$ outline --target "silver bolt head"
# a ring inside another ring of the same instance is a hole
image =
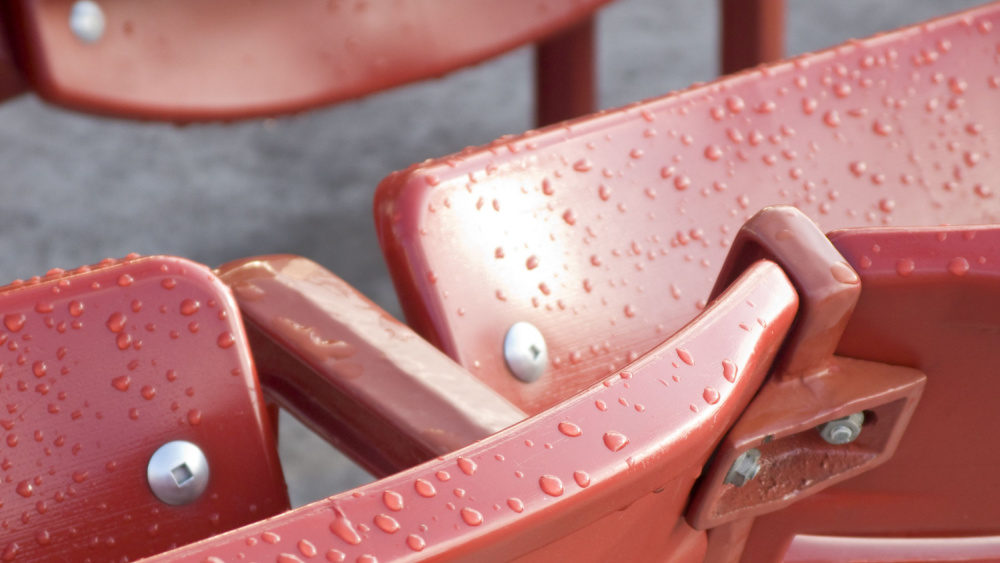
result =
[[[755,448],[751,448],[735,459],[729,472],[725,478],[724,483],[740,487],[744,486],[747,482],[754,479],[761,469],[760,462],[761,452]]]
[[[147,480],[152,491],[159,500],[170,505],[183,505],[192,503],[200,497],[207,487],[209,480],[209,464],[203,452],[197,445],[190,442],[178,440],[164,444],[150,458],[147,469]]]
[[[819,427],[821,437],[828,443],[834,445],[843,445],[852,442],[857,439],[861,432],[864,421],[864,416],[863,412],[857,412],[845,417],[829,421]]]
[[[503,349],[504,358],[508,368],[517,379],[527,383],[533,382],[539,379],[544,372],[548,364],[547,346],[544,337],[538,329],[530,323],[521,321],[514,324],[509,328],[504,338]]]
[[[69,18],[69,26],[74,35],[84,43],[93,43],[101,38],[105,30],[106,23],[103,11],[99,5],[92,0],[77,0],[71,7]]]

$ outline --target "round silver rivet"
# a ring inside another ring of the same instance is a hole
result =
[[[546,369],[548,362],[547,347],[543,335],[534,325],[522,321],[514,324],[509,328],[504,339],[503,348],[504,358],[509,369],[515,377],[524,382],[530,383],[539,379]]]
[[[860,434],[864,421],[864,415],[861,411],[845,417],[830,421],[824,424],[819,427],[821,437],[828,443],[835,445],[842,445],[855,441]]]
[[[736,458],[733,463],[730,470],[725,478],[724,483],[742,487],[749,481],[755,479],[761,468],[760,464],[761,452],[755,448],[751,448]]]
[[[209,465],[204,453],[197,445],[187,441],[172,441],[161,446],[150,458],[147,469],[147,479],[150,487],[155,496],[164,503],[172,505],[182,505],[196,501],[206,489],[209,479]]]
[[[86,43],[91,43],[100,39],[103,35],[106,23],[103,11],[97,3],[91,0],[77,0],[71,7],[69,18],[69,26],[74,35],[80,40]]]

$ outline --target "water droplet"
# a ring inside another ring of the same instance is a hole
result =
[[[564,421],[559,423],[558,426],[559,431],[565,435],[571,437],[576,437],[580,436],[582,432],[579,426],[573,423]]]
[[[589,159],[585,158],[577,161],[573,164],[573,169],[578,172],[588,172],[593,167],[593,163]]]
[[[722,158],[723,154],[722,150],[719,146],[715,145],[710,145],[705,148],[704,153],[705,157],[709,160],[713,161],[717,161]]]
[[[603,184],[601,184],[598,189],[598,193],[599,197],[602,201],[608,201],[611,196],[611,192],[610,188]]]
[[[351,545],[357,545],[361,543],[362,539],[344,512],[338,507],[334,507],[335,517],[334,521],[330,525],[330,530],[341,539]]]
[[[132,338],[130,334],[122,332],[118,334],[116,338],[116,344],[119,350],[127,350],[132,343]]]
[[[682,348],[677,348],[676,352],[678,356],[685,364],[694,366],[694,360],[691,354],[686,350]]]
[[[227,349],[231,347],[235,344],[235,336],[229,331],[225,331],[220,334],[217,339],[217,344],[220,348]]]
[[[120,333],[124,328],[126,320],[125,315],[119,312],[116,312],[111,314],[106,322],[106,325],[109,330],[114,333]]]
[[[302,539],[298,542],[297,546],[301,554],[306,557],[310,558],[316,556],[318,551],[314,544],[309,541],[310,540]]]
[[[575,225],[577,219],[575,214],[573,210],[567,209],[562,215],[563,220],[569,225]]]
[[[876,119],[873,123],[872,130],[878,135],[883,136],[887,136],[891,134],[893,130],[893,128],[891,124],[881,120]]]
[[[830,127],[836,127],[840,125],[841,121],[839,114],[836,110],[828,110],[824,115],[823,120],[826,125]]]
[[[589,486],[590,482],[590,475],[583,471],[575,471],[573,475],[576,482],[580,487],[584,488]]]
[[[417,479],[415,482],[414,487],[417,493],[421,496],[425,498],[430,498],[436,496],[436,490],[433,484],[423,479]]]
[[[127,375],[123,375],[112,379],[111,383],[114,388],[118,390],[123,392],[128,390],[131,382],[131,378]]]
[[[84,304],[78,301],[74,301],[69,302],[68,308],[69,314],[73,317],[78,317],[83,314],[84,308]]]
[[[132,276],[128,274],[121,274],[118,279],[117,282],[119,286],[124,287],[130,286],[134,280]]]
[[[378,528],[387,533],[395,533],[400,527],[398,521],[386,514],[379,514],[374,517],[374,523]]]
[[[478,511],[468,507],[466,507],[461,509],[460,513],[463,520],[468,526],[478,526],[482,524],[484,520],[482,514]]]
[[[726,105],[730,112],[736,114],[741,112],[745,107],[745,102],[741,97],[737,96],[731,96],[726,101]]]
[[[730,382],[735,382],[737,374],[737,367],[735,363],[728,359],[722,361],[723,371],[723,375],[726,380]]]
[[[20,545],[16,542],[10,542],[6,547],[2,555],[2,560],[6,562],[13,561],[16,557],[20,549]]]
[[[457,457],[457,464],[461,471],[466,474],[470,476],[474,474],[477,468],[477,464],[472,460],[465,457]]]
[[[409,534],[406,541],[408,547],[412,550],[418,552],[423,550],[426,546],[426,542],[421,536],[414,534]]]
[[[626,446],[629,442],[628,438],[624,435],[618,432],[610,431],[604,434],[603,439],[604,443],[608,449],[615,452],[619,451]]]
[[[560,496],[564,493],[564,489],[562,481],[558,477],[551,475],[544,475],[539,478],[539,485],[543,492],[551,496]]]
[[[514,512],[519,513],[523,512],[524,508],[523,501],[515,497],[512,497],[507,499],[507,504]]]
[[[191,409],[187,414],[187,420],[192,426],[196,426],[200,424],[202,419],[202,414],[200,410],[196,409]]]
[[[382,500],[386,507],[393,511],[401,511],[404,507],[404,500],[401,494],[397,492],[389,490],[383,492]]]
[[[969,262],[963,257],[957,257],[950,260],[948,264],[948,271],[952,274],[958,276],[962,276],[966,274],[970,267]]]
[[[526,261],[526,267],[528,270],[532,270],[538,267],[539,263],[538,257],[532,254]]]
[[[261,534],[261,539],[266,543],[272,545],[276,545],[280,540],[280,536],[273,532],[265,532]]]
[[[856,272],[847,264],[843,262],[837,262],[830,266],[831,276],[840,283],[853,285],[861,282]]]
[[[897,262],[896,267],[897,274],[904,277],[909,275],[913,272],[915,268],[915,262],[911,259],[902,259]]]
[[[12,332],[17,332],[21,330],[26,322],[26,316],[22,313],[12,313],[4,315],[3,321],[6,328]]]
[[[180,305],[180,311],[182,315],[186,316],[190,316],[195,314],[200,308],[200,302],[196,300],[192,299],[184,299]]]
[[[719,392],[715,389],[711,387],[706,387],[703,392],[703,397],[705,401],[709,404],[715,404],[719,401],[720,397]]]

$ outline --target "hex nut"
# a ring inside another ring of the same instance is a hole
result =
[[[843,445],[852,442],[857,439],[861,432],[864,421],[864,412],[857,412],[844,417],[829,421],[819,427],[820,434],[824,441],[833,445]]]
[[[760,464],[761,452],[755,448],[751,448],[736,458],[725,478],[724,483],[733,485],[737,487],[742,487],[748,482],[756,477],[761,468]]]

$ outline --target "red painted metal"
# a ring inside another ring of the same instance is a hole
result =
[[[595,18],[591,16],[576,24],[539,43],[535,51],[535,124],[547,125],[590,113],[596,109],[595,44]]]
[[[15,63],[10,42],[10,35],[7,30],[6,21],[6,15],[0,10],[0,101],[18,95],[26,89],[25,81]]]
[[[84,111],[146,119],[189,120],[241,118],[292,112],[357,97],[416,80],[436,76],[484,60],[518,46],[540,40],[587,17],[609,0],[524,0],[497,2],[449,0],[391,2],[343,1],[319,2],[264,2],[248,8],[243,1],[106,0],[101,3],[108,24],[101,40],[85,45],[72,35],[67,23],[72,0],[18,0],[11,3],[26,71],[33,89],[49,101]],[[592,85],[577,84],[582,91],[592,90]]]
[[[746,561],[778,559],[791,542],[795,560],[823,560],[839,545],[871,561],[898,561],[910,559],[926,542],[892,540],[901,537],[952,538],[926,552],[954,560],[971,553],[980,560],[1000,560],[995,536],[1000,507],[988,499],[995,486],[992,469],[1000,466],[1000,452],[982,440],[996,423],[991,390],[995,388],[994,367],[1000,359],[995,337],[1000,316],[1000,297],[996,290],[1000,274],[1000,227],[948,227],[944,228],[852,230],[832,233],[831,240],[862,277],[862,294],[837,353],[866,360],[913,367],[927,374],[926,390],[893,457],[882,466],[776,512],[756,518],[747,542]]]
[[[794,330],[786,341],[773,373],[719,447],[689,507],[687,518],[693,527],[703,530],[774,511],[887,461],[895,450],[920,397],[926,377],[917,370],[833,356],[861,293],[860,278],[826,237],[802,212],[790,207],[768,207],[758,213],[739,230],[712,294],[720,294],[743,269],[764,257],[780,264],[793,282],[801,302]],[[857,412],[864,412],[867,421],[860,437],[850,444],[830,445],[815,430],[820,424]],[[724,482],[737,457],[753,447],[762,453],[760,475],[738,488]],[[716,553],[738,554],[741,550],[735,539],[727,536],[722,543],[710,536],[709,556],[717,560]],[[749,530],[749,523],[739,522],[733,527]]]
[[[0,290],[3,324],[0,328],[0,389],[4,406],[0,420],[3,430],[0,558],[5,561],[136,559],[243,525],[285,510],[289,506],[284,482],[236,306],[226,287],[204,267],[182,259],[166,257],[128,258],[66,272],[55,270],[41,278],[16,282]],[[211,473],[208,488],[199,500],[186,506],[169,506],[154,498],[146,479],[147,462],[155,449],[172,440],[187,440],[200,446],[208,459]]]
[[[265,393],[376,476],[385,476],[466,446],[522,420],[525,414],[488,388],[461,367],[337,277],[310,260],[292,256],[266,256],[235,261],[217,269],[221,279],[232,287],[247,327],[249,340]]]
[[[720,0],[721,28],[721,68],[723,74],[729,74],[765,63],[777,61],[784,57],[786,14],[786,0]]]
[[[295,560],[325,554],[329,560],[366,561],[473,558],[478,561],[509,560],[526,554],[529,560],[579,558],[595,560],[648,558],[651,553],[686,555],[698,561],[705,550],[703,537],[678,521],[691,487],[718,440],[754,395],[793,319],[798,299],[789,281],[775,264],[763,261],[750,268],[730,289],[690,324],[621,371],[547,411],[461,450],[372,484],[322,500],[249,527],[162,555],[161,561]],[[732,363],[738,375],[727,378],[723,361]],[[749,332],[737,328],[741,323],[753,327]]]

